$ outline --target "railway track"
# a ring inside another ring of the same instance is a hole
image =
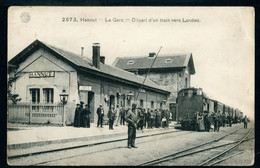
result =
[[[22,159],[24,158],[29,160],[29,158],[34,157],[41,157],[41,155],[45,154],[49,154],[57,152],[68,151],[76,149],[89,147],[98,146],[103,144],[107,144],[112,143],[123,141],[127,141],[127,138],[120,138],[118,139],[112,140],[108,140],[95,143],[87,143],[82,145],[78,145],[60,148],[53,149],[49,150],[45,150],[34,152],[30,152],[22,154],[12,155],[8,156],[8,160],[11,162],[16,159]],[[171,131],[158,133],[146,135],[144,135],[136,137],[138,139],[149,137],[158,136],[163,135],[175,133],[173,134],[177,135],[182,134],[182,135],[186,134],[195,133],[191,131],[178,131],[174,130],[176,131]],[[88,151],[84,153],[82,153],[79,155],[68,156],[68,158],[80,156],[88,154],[92,154],[95,153],[100,152],[102,151],[98,151],[92,152]],[[30,165],[38,165],[54,161],[55,159],[52,158],[52,159],[44,161],[45,162],[36,162]],[[123,147],[121,146],[116,146],[118,147],[113,147],[106,149],[105,150],[105,151],[110,150],[121,148]],[[60,160],[66,158],[67,156],[65,157],[59,158],[56,160]],[[144,143],[147,141],[142,141],[144,142],[138,142],[140,143]]]
[[[211,158],[205,161],[198,166],[204,166],[208,165],[209,166],[214,165],[222,161],[223,159],[220,159],[212,163],[210,162],[217,159],[221,156],[227,153],[238,146],[239,145],[243,142],[252,138],[248,138],[249,135],[253,129],[253,127],[252,127],[243,138],[233,145],[227,149],[218,154]],[[238,152],[240,153],[236,153],[235,155],[232,155],[232,157],[242,153],[244,152]],[[227,157],[224,160],[229,159],[231,156]]]
[[[213,143],[215,143],[225,138],[226,137],[231,135],[243,128],[239,128],[239,129],[233,131],[217,139],[204,143],[200,144],[190,148],[177,152],[152,160],[136,165],[137,166],[151,166],[160,164],[166,162],[172,161],[176,159],[182,158],[193,155],[199,153],[215,149],[221,148],[227,146],[232,146],[224,150],[220,153],[201,163],[198,165],[203,166],[208,165],[208,166],[217,164],[218,163],[222,161],[230,158],[242,153],[242,152],[237,153],[228,157],[220,159],[220,160],[213,162],[211,161],[215,160],[226,153],[230,151],[239,145],[243,142],[254,138],[247,138],[253,128],[250,129],[247,133],[242,139],[238,141],[230,142],[218,145],[214,145]],[[205,147],[206,145],[210,145],[209,147]],[[213,146],[211,145],[212,143],[213,145]]]

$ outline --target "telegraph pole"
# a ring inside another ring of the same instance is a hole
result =
[[[140,91],[142,88],[145,82],[148,75],[149,74],[152,67],[159,53],[162,48],[162,46],[161,46],[154,59],[149,69],[148,70],[148,71],[142,84],[138,91],[138,93],[135,99],[135,103],[136,102],[139,95]]]

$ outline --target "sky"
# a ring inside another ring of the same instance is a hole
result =
[[[8,13],[8,61],[35,40],[37,39],[51,45],[79,54],[81,53],[81,47],[84,47],[84,56],[92,58],[92,43],[100,43],[101,55],[106,56],[106,64],[112,65],[117,57],[148,56],[149,52],[157,52],[162,47],[159,56],[165,54],[188,53],[192,53],[196,72],[191,78],[191,86],[201,88],[206,92],[208,96],[232,107],[239,109],[249,116],[254,117],[255,70],[254,63],[254,49],[255,45],[254,38],[254,8],[248,7],[10,7]]]

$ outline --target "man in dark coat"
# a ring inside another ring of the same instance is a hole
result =
[[[127,145],[129,149],[134,148],[138,148],[135,145],[136,131],[137,125],[139,121],[138,118],[136,108],[136,104],[132,104],[132,109],[127,111],[126,118],[125,116],[127,123],[128,121],[128,138]]]
[[[153,128],[154,127],[155,119],[155,113],[151,108],[150,113],[150,128]]]
[[[138,126],[137,128],[139,131],[139,127],[143,132],[144,115],[144,109],[140,108],[138,108],[138,112],[137,112],[139,120]]]
[[[109,129],[112,130],[113,130],[113,126],[115,118],[115,112],[114,107],[115,106],[111,105],[109,111],[108,111],[109,125]]]
[[[221,116],[222,122],[222,126],[225,127],[226,127],[226,123],[227,117],[226,119],[226,114],[223,112]]]
[[[100,104],[97,110],[98,119],[97,126],[98,128],[100,124],[101,128],[103,128],[102,124],[103,126],[103,124],[104,110],[102,106],[102,104]]]
[[[246,115],[245,116],[243,120],[244,124],[244,128],[247,129],[247,127],[248,119]]]
[[[121,124],[125,125],[125,115],[126,111],[125,108],[121,108],[120,111],[120,125],[123,125]]]
[[[75,111],[74,122],[74,127],[80,127],[80,115],[81,109],[80,108],[80,104],[77,104]]]
[[[150,108],[148,108],[147,111],[146,118],[147,124],[147,128],[151,128],[151,115]]]
[[[144,107],[143,111],[144,109],[144,128],[145,128],[149,127],[147,126],[148,120],[148,114],[146,109]]]
[[[83,111],[84,107],[83,109],[84,105],[84,102],[82,101],[80,101],[80,106],[79,110],[80,108],[79,119],[79,127],[84,127],[84,122],[83,115]]]
[[[219,131],[220,117],[219,111],[216,111],[213,115],[212,117],[214,122],[214,131],[220,132]]]
[[[205,125],[204,123],[205,127],[205,130],[209,132],[210,132],[211,124],[211,118],[209,117],[211,117],[207,111],[205,111],[204,114],[205,114],[204,117],[204,121]]]
[[[82,112],[83,120],[83,127],[91,128],[90,127],[90,116],[91,112],[90,112],[88,104],[86,104],[85,107]]]
[[[159,127],[160,123],[159,125],[160,121],[160,111],[157,109],[155,109],[155,127],[158,128],[159,128]]]
[[[230,113],[228,113],[227,117],[227,121],[229,126],[232,127],[232,119]]]

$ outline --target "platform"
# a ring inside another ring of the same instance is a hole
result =
[[[12,124],[8,123],[7,132],[7,145],[8,149],[23,149],[38,146],[54,144],[58,144],[70,142],[85,141],[90,141],[103,139],[117,137],[123,137],[127,138],[127,126],[125,125],[114,126],[114,130],[109,130],[108,125],[104,125],[103,128],[97,128],[96,124],[92,123],[90,128],[78,128],[71,126],[59,127],[61,126],[47,126],[19,124]],[[151,134],[168,131],[173,131],[175,122],[172,122],[169,127],[169,129],[160,128],[146,129],[141,130],[137,130],[137,136]]]

